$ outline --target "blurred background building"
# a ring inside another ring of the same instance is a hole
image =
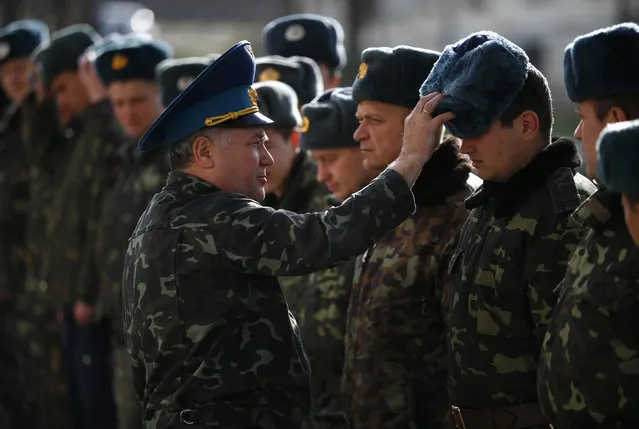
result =
[[[639,0],[142,0],[135,2],[100,0],[3,0],[0,5],[0,25],[21,18],[31,17],[45,20],[53,29],[80,22],[90,22],[104,35],[114,32],[145,32],[164,39],[173,44],[177,56],[199,55],[223,51],[238,40],[246,39],[252,42],[257,56],[261,53],[261,29],[270,20],[282,15],[300,12],[314,12],[334,17],[344,25],[348,50],[348,65],[345,71],[345,85],[356,74],[361,50],[369,46],[390,46],[404,44],[440,50],[446,45],[474,31],[489,29],[499,32],[526,49],[533,63],[547,75],[553,91],[557,120],[556,133],[571,134],[577,121],[563,88],[562,67],[563,49],[576,35],[619,22],[639,20]]]

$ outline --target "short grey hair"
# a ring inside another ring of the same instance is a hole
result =
[[[208,138],[223,146],[227,144],[228,140],[226,130],[218,128],[207,127],[198,130],[188,135],[172,146],[169,152],[169,164],[172,171],[180,171],[186,169],[193,163],[194,159],[193,144],[197,138],[203,136]]]

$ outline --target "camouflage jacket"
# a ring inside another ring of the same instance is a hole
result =
[[[449,267],[451,275],[451,294],[448,337],[449,355],[449,385],[451,398],[460,408],[484,408],[508,404],[536,402],[536,372],[541,345],[556,299],[553,291],[563,276],[571,252],[579,242],[583,229],[569,221],[570,215],[595,189],[594,185],[573,170],[581,163],[574,144],[570,139],[560,139],[543,151],[505,183],[485,182],[481,190],[466,201],[472,211],[462,230],[458,245]]]
[[[38,104],[33,97],[29,97],[27,102],[22,106],[25,117],[25,129],[23,133],[25,144],[29,149],[30,159],[28,173],[28,207],[25,220],[25,244],[22,255],[24,261],[27,280],[25,287],[30,293],[47,289],[39,281],[39,274],[44,246],[48,239],[46,232],[46,220],[50,212],[53,192],[56,188],[56,178],[66,171],[66,162],[68,158],[69,146],[61,131],[57,117],[57,112],[54,100],[49,98]]]
[[[601,189],[584,203],[574,215],[575,220],[587,228],[586,235],[574,252],[560,288],[560,296],[543,343],[539,373],[538,393],[543,411],[555,428],[639,428],[639,319],[639,251],[628,234],[619,195]]]
[[[321,212],[330,207],[327,202],[328,189],[316,180],[317,166],[306,152],[301,152],[293,166],[288,182],[288,188],[280,201],[273,194],[268,194],[264,200],[263,205],[278,209],[282,209],[299,213]],[[290,309],[297,318],[301,317],[299,311],[301,295],[305,293],[304,288],[305,279],[302,275],[293,277],[280,277],[280,284]]]
[[[346,339],[346,358],[343,376],[346,413],[352,429],[374,428],[442,428],[447,405],[445,351],[445,324],[442,304],[446,270],[444,246],[456,235],[468,214],[463,202],[481,183],[480,179],[470,174],[471,167],[459,152],[459,144],[454,140],[448,140],[434,154],[422,171],[413,189],[418,210],[392,232],[385,236],[366,252],[357,268],[348,309]]]
[[[140,219],[130,240],[125,260],[123,283],[124,319],[136,390],[143,404],[146,428],[161,428],[177,422],[183,409],[192,409],[181,416],[195,423],[231,427],[298,428],[308,409],[308,365],[295,320],[289,312],[276,276],[306,274],[343,263],[365,248],[412,213],[415,207],[411,192],[399,173],[389,170],[340,206],[323,213],[301,215],[286,211],[275,211],[237,194],[224,192],[204,181],[180,172],[171,172],[166,186],[153,199]]]
[[[5,297],[16,294],[23,285],[24,281],[24,269],[23,260],[20,256],[24,253],[24,236],[29,194],[28,175],[29,171],[28,152],[23,133],[25,117],[21,104],[12,104],[5,112],[0,124],[0,302]]]
[[[114,118],[109,100],[104,100],[86,108],[65,131],[65,135],[70,141],[71,151],[66,170],[56,182],[52,205],[46,221],[46,234],[48,238],[44,250],[40,278],[47,285],[48,295],[54,304],[60,307],[72,305],[77,299],[89,304],[93,304],[97,294],[97,285],[81,281],[83,274],[82,258],[90,249],[90,243],[94,242],[97,222],[104,193],[114,185],[117,168],[117,159],[116,152],[124,140],[124,136]]]
[[[311,369],[310,377],[311,407],[308,418],[302,427],[306,429],[337,429],[346,427],[343,403],[341,399],[341,379],[344,362],[344,344],[346,321],[346,315],[352,284],[356,257],[334,268],[315,272],[305,277],[297,287],[296,302],[298,306],[297,318],[303,343],[308,357]],[[326,199],[327,206],[338,206],[341,202],[329,195]]]
[[[139,218],[154,195],[161,190],[166,181],[169,168],[165,151],[159,150],[143,153],[137,147],[137,141],[131,140],[119,150],[122,166],[116,184],[105,196],[96,232],[96,238],[86,266],[90,268],[83,280],[99,285],[99,296],[97,302],[97,317],[108,317],[113,323],[114,340],[120,345],[124,345],[121,309],[121,291],[124,256],[129,239]]]

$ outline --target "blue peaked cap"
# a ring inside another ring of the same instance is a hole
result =
[[[623,193],[634,196],[639,196],[639,120],[628,121],[610,124],[606,126],[600,135],[597,145],[598,156],[597,161],[597,177],[606,188],[614,192]]]
[[[139,148],[145,152],[159,146],[171,146],[190,134],[203,128],[210,127],[244,128],[271,125],[273,121],[259,112],[257,91],[250,85],[254,82],[255,68],[255,57],[248,41],[241,41],[228,50],[212,63],[181,93],[172,101],[148,129],[139,142]]]

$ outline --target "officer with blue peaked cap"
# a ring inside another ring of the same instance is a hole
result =
[[[49,30],[44,22],[37,20],[22,20],[13,22],[0,30],[0,80],[3,90],[13,102],[20,102],[32,89],[31,81],[33,70],[33,64],[31,58],[32,53],[43,43],[49,40]]]
[[[407,131],[403,151],[394,163],[354,197],[325,212],[302,214],[262,206],[267,168],[274,162],[265,145],[268,141],[265,128],[274,123],[260,112],[257,92],[253,89],[255,61],[249,42],[240,42],[224,53],[171,102],[138,143],[142,150],[168,146],[171,170],[165,186],[152,199],[136,224],[125,253],[122,287],[124,328],[138,398],[145,398],[143,414],[145,428],[167,429],[188,425],[224,427],[299,429],[309,411],[309,367],[295,318],[290,314],[278,279],[283,276],[298,276],[332,267],[366,250],[416,209],[410,187],[440,140],[438,130],[446,116],[436,120],[425,117]]]
[[[204,128],[217,127],[237,128],[266,126],[272,124],[271,120],[259,112],[257,91],[252,87],[255,71],[255,58],[249,43],[245,42],[228,51],[211,64],[180,94],[172,101],[150,127],[139,142],[140,149],[146,151],[158,146],[171,146],[190,134]]]

